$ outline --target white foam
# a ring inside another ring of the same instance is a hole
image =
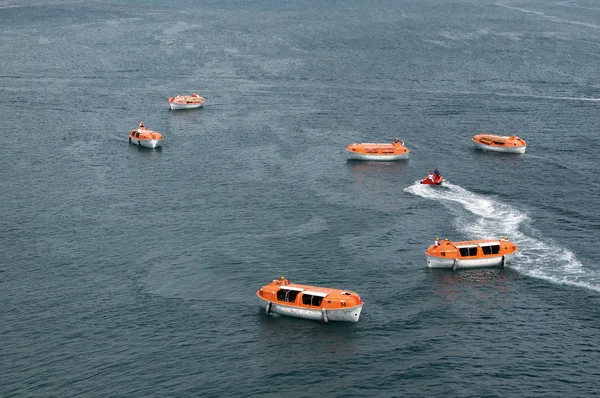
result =
[[[535,94],[523,94],[519,93],[515,94],[503,93],[495,93],[495,95],[507,97],[535,98],[555,100],[576,101],[580,101],[599,102],[600,98],[588,97],[578,97],[562,96],[558,96]]]
[[[564,19],[538,11],[536,11],[520,7],[510,6],[504,3],[499,3],[496,5],[503,7],[514,10],[524,13],[529,14],[533,14],[539,17],[550,20],[557,23],[571,24],[576,25],[582,26],[595,29],[600,29],[599,25],[579,21],[575,20],[570,20]]]
[[[511,267],[524,274],[556,283],[577,286],[600,291],[600,272],[585,267],[576,257],[574,253],[551,240],[542,238],[537,239],[522,232],[520,227],[530,219],[527,215],[514,206],[503,203],[496,197],[477,194],[446,181],[442,187],[435,187],[416,183],[404,190],[418,196],[439,202],[456,214],[455,228],[471,239],[477,239],[507,236],[519,246],[519,251]]]

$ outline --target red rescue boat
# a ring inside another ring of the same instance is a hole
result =
[[[439,185],[443,182],[443,178],[436,168],[435,171],[429,173],[429,175],[422,180],[421,180],[420,184],[435,185]]]

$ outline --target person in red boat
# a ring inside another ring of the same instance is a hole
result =
[[[434,172],[433,172],[436,178],[439,178],[440,176],[440,174],[437,168],[435,168]]]
[[[139,127],[141,129],[145,129],[145,126],[143,122],[140,122]]]

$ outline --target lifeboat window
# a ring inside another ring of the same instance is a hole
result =
[[[484,256],[485,255],[498,254],[500,250],[500,246],[498,245],[490,245],[488,246],[481,246],[483,251]]]
[[[462,257],[475,256],[477,255],[477,246],[474,246],[470,247],[463,247],[459,248],[460,254]]]
[[[297,295],[301,292],[297,290],[281,289],[277,292],[277,299],[278,301],[289,302],[295,302]]]
[[[315,306],[319,307],[322,303],[323,297],[310,295],[303,294],[302,298],[302,302],[304,305]]]
[[[286,293],[290,291],[282,290],[280,289],[277,293],[277,300],[281,301],[285,301]]]
[[[299,293],[299,291],[290,291],[287,296],[288,296],[288,301],[291,302],[295,302],[296,298]]]

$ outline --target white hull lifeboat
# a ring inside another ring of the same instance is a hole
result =
[[[268,285],[264,286],[256,292],[260,305],[267,314],[278,314],[325,322],[336,321],[358,322],[363,306],[362,300],[358,294],[349,291],[296,284],[290,283],[287,279],[283,278],[274,280]]]
[[[442,241],[437,244],[431,245],[425,253],[428,267],[433,268],[458,269],[469,268],[495,267],[499,266],[501,267],[513,261],[518,248],[515,244],[505,239],[483,239],[479,240],[453,242],[448,240]]]
[[[150,148],[152,149],[160,147],[162,144],[162,134],[145,128],[142,124],[138,129],[131,130],[129,134],[129,143],[142,147]]]
[[[353,160],[384,161],[391,161],[408,159],[410,150],[405,147],[403,142],[397,141],[390,143],[353,143],[346,148],[348,159]]]
[[[476,146],[478,148],[482,150],[509,153],[517,153],[521,154],[526,152],[526,141],[516,136],[504,136],[485,134],[474,135],[472,139]]]
[[[176,95],[175,97],[169,98],[169,106],[171,110],[176,110],[191,109],[200,108],[203,104],[205,100],[204,98],[195,93],[188,96],[182,96]]]

